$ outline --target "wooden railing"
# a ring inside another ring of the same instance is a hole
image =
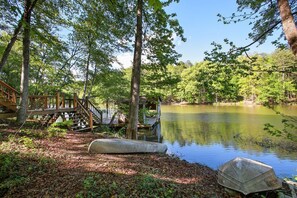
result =
[[[76,100],[77,102],[76,113],[81,115],[83,119],[87,122],[88,122],[89,126],[91,129],[92,131],[93,129],[93,114],[90,110],[86,108],[84,104],[80,100]]]
[[[16,104],[17,103],[17,99],[20,94],[19,93],[19,92],[9,85],[4,82],[0,80],[0,97],[4,98],[4,99]]]
[[[29,96],[28,105],[28,110],[37,110],[54,109],[58,110],[61,109],[70,108],[74,108],[77,106],[76,102],[74,98],[77,98],[75,93],[73,98],[67,98],[66,99],[65,94],[61,94],[58,92],[57,91],[56,95],[41,95]]]
[[[28,97],[28,110],[33,111],[37,111],[53,110],[53,109],[58,111],[64,109],[70,109],[78,114],[80,114],[84,121],[87,122],[90,128],[93,129],[93,120],[98,124],[102,123],[102,111],[97,108],[93,103],[86,98],[85,100],[79,100],[75,93],[72,98],[66,98],[64,93],[57,92],[56,95],[32,95]],[[0,80],[0,100],[1,98],[5,101],[9,101],[15,104],[19,103],[17,101],[21,94],[12,87],[4,82]]]
[[[103,119],[103,115],[102,111],[97,108],[88,98],[87,96],[86,99],[84,101],[84,106],[93,113],[93,118],[97,124],[101,124]]]

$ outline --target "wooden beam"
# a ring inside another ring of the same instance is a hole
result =
[[[1,113],[0,115],[0,119],[8,118],[15,117],[18,115],[15,113]]]
[[[89,109],[89,125],[91,129],[92,132],[93,130],[93,115],[91,111]]]
[[[65,94],[63,92],[62,97],[62,108],[65,108]]]
[[[48,107],[48,97],[46,95],[44,98],[44,107],[42,108],[47,109]]]
[[[28,110],[28,112],[26,113],[33,115],[40,115],[51,114],[65,112],[75,112],[75,109],[73,108],[68,108],[64,109],[57,109],[59,110],[53,109],[47,109],[41,110],[43,109],[37,110]]]
[[[78,97],[77,99],[77,95],[78,94],[74,93],[73,102],[73,107],[76,108],[77,108],[77,101]]]
[[[58,110],[60,105],[60,94],[58,91],[56,94],[56,110]]]

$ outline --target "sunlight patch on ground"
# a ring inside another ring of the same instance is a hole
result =
[[[162,180],[166,180],[167,181],[176,183],[181,184],[193,184],[200,183],[201,181],[201,179],[193,177],[194,178],[177,178],[163,177],[158,175],[154,175],[154,179],[155,178]]]

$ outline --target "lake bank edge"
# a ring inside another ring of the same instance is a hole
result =
[[[61,153],[60,149],[64,148],[63,142],[70,140],[77,141],[81,138],[84,139],[84,144],[83,151],[84,155],[78,155],[84,160],[88,158],[91,159],[90,163],[95,163],[97,158],[102,158],[101,162],[113,166],[115,165],[110,159],[116,160],[124,158],[137,160],[141,173],[128,178],[134,185],[138,181],[142,174],[146,174],[144,180],[148,178],[153,180],[148,182],[155,182],[171,189],[172,185],[180,185],[179,194],[184,197],[192,197],[193,189],[200,188],[204,185],[206,189],[199,192],[201,197],[207,197],[212,194],[221,197],[233,197],[224,188],[218,185],[216,181],[218,172],[204,165],[196,163],[190,163],[180,159],[175,156],[165,154],[111,155],[92,155],[85,153],[87,152],[86,148],[91,139],[102,137],[100,134],[94,134],[90,133],[84,134],[75,134],[71,132],[66,135],[65,139],[62,137],[43,140],[33,140],[37,144],[42,144],[47,146],[46,147],[40,146],[41,152],[49,151],[49,153],[58,164],[57,166],[53,164],[46,168],[51,168],[50,172],[41,173],[41,175],[35,174],[31,184],[27,184],[12,189],[3,197],[42,196],[45,192],[49,195],[74,195],[87,195],[90,190],[94,192],[94,189],[86,189],[83,183],[91,178],[97,178],[93,175],[99,175],[99,180],[103,177],[107,179],[111,177],[108,173],[107,176],[100,171],[95,169],[92,171],[88,170],[88,172],[78,172],[74,174],[69,170],[75,170],[80,164],[76,162],[75,164],[72,158],[75,158],[69,153]],[[77,186],[76,191],[66,192],[59,188],[53,190],[52,187],[58,185],[57,181],[60,185],[64,186],[63,180],[55,179],[51,178],[54,176],[48,177],[54,172],[63,177],[67,178],[71,176],[75,177],[81,182]],[[114,184],[114,182],[121,184],[121,179],[117,178],[117,170],[126,168],[121,164],[114,169],[110,169],[115,171],[112,175],[113,182],[109,184],[107,183],[101,184],[107,187]],[[159,175],[159,180],[154,180],[155,176],[164,171],[168,172],[166,177]],[[19,147],[24,149],[24,145],[20,141],[12,147],[15,148]],[[17,152],[27,152],[32,151],[29,147],[22,151],[20,150]],[[41,188],[37,185],[40,181],[45,181]],[[2,141],[4,136],[1,129],[1,133]],[[171,180],[175,181],[172,183],[165,183]],[[42,153],[40,157],[46,157]],[[62,168],[66,168],[66,173]],[[82,152],[81,148],[77,151]],[[65,162],[61,162],[61,160],[66,160]],[[197,184],[192,182],[196,180]],[[68,149],[72,150],[75,148],[69,148]],[[194,177],[191,173],[195,173]],[[142,169],[146,170],[148,172],[143,171]],[[204,178],[203,181],[199,179]],[[147,162],[152,161],[152,163]]]

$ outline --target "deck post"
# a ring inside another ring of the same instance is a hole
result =
[[[92,132],[93,129],[93,116],[91,111],[89,109],[89,125],[91,129]]]
[[[14,92],[12,92],[12,102],[16,103],[16,93]]]
[[[63,92],[62,97],[62,108],[65,108],[65,94]]]
[[[146,117],[145,112],[146,110],[145,105],[145,101],[143,104],[142,110],[143,109],[142,113],[143,115],[142,114],[143,118],[143,124],[146,124]]]
[[[161,111],[161,101],[159,97],[157,107],[157,121],[159,121],[160,123]]]
[[[58,91],[56,94],[56,110],[58,110],[60,105],[60,94]]]
[[[85,106],[88,110],[88,96],[86,96],[85,99]]]
[[[44,109],[47,109],[48,107],[48,96],[45,96],[44,99]]]
[[[77,95],[78,94],[74,93],[73,102],[73,108],[76,108],[77,106]]]

